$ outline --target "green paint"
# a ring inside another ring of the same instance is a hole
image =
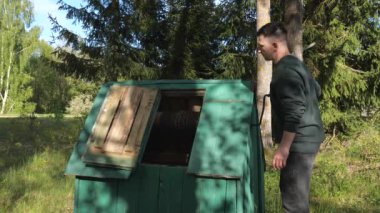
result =
[[[117,182],[115,181],[102,179],[79,179],[78,183],[79,185],[79,189],[76,193],[78,206],[77,204],[75,211],[78,213],[97,212],[115,212],[117,207],[115,198],[117,195]]]
[[[238,199],[237,192],[238,194],[237,188],[237,184],[240,183],[240,180],[230,180],[226,182],[226,186],[225,201],[225,205],[224,212],[237,212],[237,197]]]
[[[138,169],[137,171],[132,174],[129,179],[120,179],[118,182],[118,195],[113,199],[117,199],[117,211],[115,212],[120,212],[137,213],[138,211],[138,206],[139,192],[140,192],[139,188],[141,184],[141,180],[139,176],[140,174]]]
[[[247,144],[247,138],[250,114],[250,104],[242,102],[221,103],[219,102],[206,102],[203,106],[192,150],[188,167],[188,172],[194,174],[211,177],[219,177],[242,178],[243,166],[245,163],[245,155]]]
[[[141,166],[139,169],[139,174],[140,182],[138,200],[138,212],[141,213],[156,213],[158,208],[158,204],[159,184],[159,172],[160,168],[156,166],[152,166],[146,165],[148,166]]]
[[[181,211],[179,212],[186,213],[192,213],[196,212],[197,205],[197,201],[195,193],[196,186],[196,178],[193,176],[188,175],[184,175],[182,187],[182,198]]]
[[[82,162],[81,157],[85,150],[88,137],[94,124],[101,105],[110,86],[117,83],[110,83],[103,86],[99,92],[91,112],[86,120],[85,126],[71,156],[65,173],[77,175],[75,201],[75,212],[129,212],[136,213],[159,212],[253,212],[264,212],[263,170],[264,166],[262,147],[259,141],[259,130],[257,126],[257,112],[253,95],[251,91],[249,82],[208,80],[200,81],[180,81],[137,81],[120,82],[116,84],[142,86],[163,89],[206,89],[204,102],[188,167],[171,167],[163,165],[153,165],[141,164],[142,150],[135,170],[125,170],[87,165]],[[149,132],[147,130],[141,147],[145,147]],[[208,178],[188,174],[197,173]],[[101,177],[101,179],[95,179],[91,177]]]
[[[183,183],[183,179],[185,174],[185,167],[172,167],[162,166],[158,168],[160,168],[159,181],[159,193],[158,197],[159,201],[158,212],[161,213],[177,212],[181,212],[182,192]]]
[[[196,181],[196,189],[195,187],[196,192],[197,208],[197,212],[211,212],[209,213],[216,212],[214,213],[224,212],[225,204],[226,184],[227,180],[221,179],[213,179],[201,178],[197,178]]]

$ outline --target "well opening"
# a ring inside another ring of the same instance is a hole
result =
[[[187,166],[189,159],[202,107],[205,90],[161,90],[161,100],[147,144],[143,157],[142,163],[157,164],[177,166]]]

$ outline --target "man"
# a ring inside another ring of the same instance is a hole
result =
[[[282,24],[278,23],[270,23],[265,25],[257,32],[258,40],[258,49],[265,59],[273,61],[274,67],[272,79],[270,87],[270,96],[272,107],[272,134],[275,143],[280,144],[275,153],[273,161],[273,167],[280,170],[280,187],[283,207],[286,212],[296,212],[298,213],[309,212],[309,202],[310,180],[315,157],[324,138],[324,133],[320,113],[318,101],[318,97],[320,93],[320,88],[303,62],[291,54],[288,47],[286,37],[286,30]]]

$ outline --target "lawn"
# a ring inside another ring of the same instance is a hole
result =
[[[82,120],[75,118],[56,119],[52,118],[0,118],[0,212],[73,212],[74,184],[74,178],[63,174],[67,161],[82,125]]]
[[[27,118],[0,118],[0,212],[72,212],[74,196],[74,177],[63,175],[69,157],[83,124],[83,120],[76,118]],[[343,140],[333,137],[328,138],[317,158],[312,181],[311,196],[311,204],[312,212],[380,212],[380,171],[379,167],[380,157],[380,129],[370,126],[363,131],[352,136],[351,139]],[[278,186],[278,173],[268,166],[265,174],[266,212],[281,212],[281,204]],[[269,165],[273,151],[267,150],[266,158]]]

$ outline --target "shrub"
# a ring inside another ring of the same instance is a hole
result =
[[[91,95],[85,94],[79,94],[72,99],[69,104],[69,107],[66,108],[66,112],[73,115],[80,116],[84,116],[89,113],[89,112],[91,108],[93,99]]]

